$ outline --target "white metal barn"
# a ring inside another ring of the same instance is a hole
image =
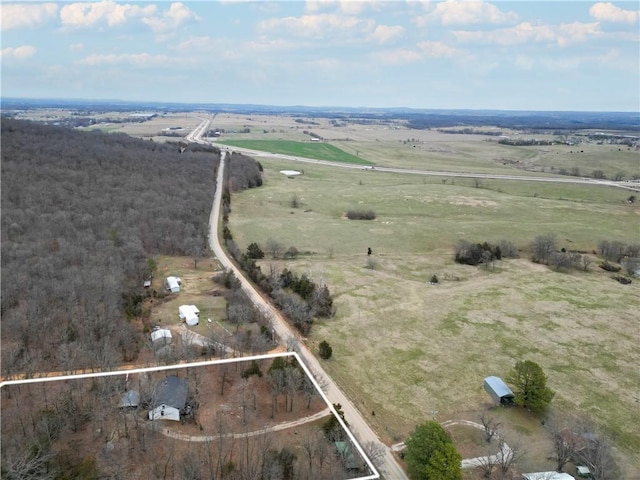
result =
[[[173,293],[181,292],[180,291],[181,286],[180,288],[181,279],[177,277],[169,276],[166,280],[166,288]]]
[[[179,318],[190,326],[198,325],[199,321],[199,309],[194,305],[180,305],[179,308]]]
[[[494,376],[489,376],[484,379],[484,389],[492,398],[497,405],[514,405],[514,394],[504,382],[501,378]]]

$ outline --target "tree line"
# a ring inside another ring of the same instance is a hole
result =
[[[625,243],[618,241],[602,240],[598,243],[598,247],[590,252],[572,250],[560,246],[555,233],[537,235],[530,243],[529,247],[532,262],[548,265],[558,271],[573,269],[580,269],[586,272],[594,262],[593,255],[598,255],[604,260],[599,264],[602,269],[613,272],[618,272],[624,269],[625,273],[630,277],[634,276],[640,269],[640,243]],[[504,239],[493,245],[486,241],[482,243],[460,239],[454,247],[454,260],[459,264],[492,266],[494,262],[503,258],[515,258],[519,257],[519,251],[512,242]],[[613,262],[622,266],[613,265],[609,262]]]

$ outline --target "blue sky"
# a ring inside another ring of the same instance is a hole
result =
[[[403,107],[453,109],[640,111],[640,14],[637,2],[537,1],[498,1],[464,0],[428,1],[266,1],[124,2],[109,0],[82,2],[4,2],[0,5],[2,50],[1,94],[6,97],[109,99],[140,101],[370,107]]]

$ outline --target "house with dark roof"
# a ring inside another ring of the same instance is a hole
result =
[[[159,420],[163,419],[179,421],[181,415],[185,410],[188,391],[188,385],[186,381],[175,376],[167,376],[157,387],[152,397],[148,416],[149,420]]]

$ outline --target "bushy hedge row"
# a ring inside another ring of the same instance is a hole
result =
[[[351,220],[375,220],[377,214],[372,210],[349,210],[346,214],[347,218]]]

